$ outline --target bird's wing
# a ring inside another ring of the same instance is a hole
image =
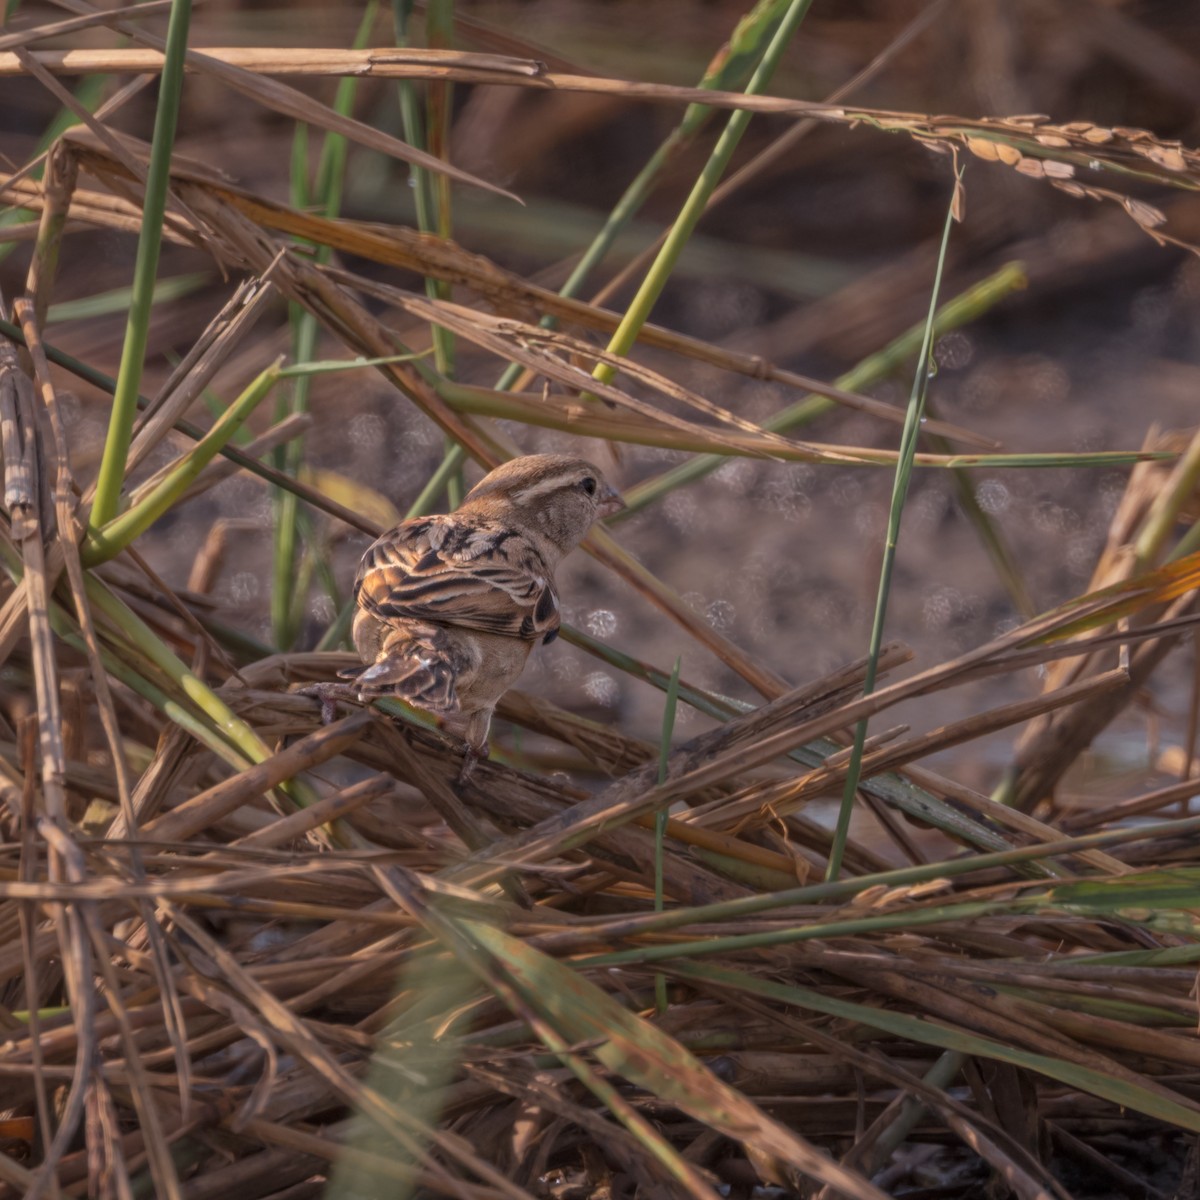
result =
[[[537,551],[517,531],[459,519],[451,514],[411,519],[383,535],[365,552],[355,584],[357,603],[381,619],[410,618],[532,641],[553,639],[560,624],[559,606],[551,575]]]

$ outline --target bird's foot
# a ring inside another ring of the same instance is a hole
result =
[[[330,681],[324,681],[303,686],[294,690],[294,694],[309,696],[320,701],[321,725],[329,725],[335,721],[337,714],[336,706],[339,700],[352,698],[357,695],[357,690],[352,684]]]
[[[482,760],[486,760],[490,753],[490,744],[486,741],[479,745],[466,744],[462,766],[456,781],[459,786],[466,784],[471,777],[478,763]]]

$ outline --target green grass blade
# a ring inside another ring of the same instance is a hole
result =
[[[190,0],[172,0],[143,207],[143,218],[134,270],[133,293],[108,430],[96,487],[91,520],[97,528],[109,523],[118,511],[146,350],[170,176],[171,157],[180,104],[191,9]]]
[[[582,254],[558,293],[565,297],[577,297],[584,284],[604,259],[646,201],[666,170],[691,142],[715,111],[698,103],[688,106],[679,123],[662,142],[626,189]],[[705,89],[734,90],[740,87],[760,55],[763,43],[779,21],[786,0],[761,0],[739,22],[727,44],[717,53],[697,86]],[[510,364],[496,384],[497,390],[510,390],[521,373],[520,365]],[[555,328],[559,321],[549,315],[540,321],[543,328]]]
[[[1017,612],[1026,620],[1036,616],[1037,608],[1006,538],[997,524],[980,504],[970,474],[966,468],[951,468],[952,475],[960,506],[977,534],[984,549],[992,563],[998,578],[1008,592]],[[936,453],[950,455],[952,451],[949,441],[941,435],[925,435]],[[935,415],[932,404],[927,402],[926,406],[931,416]]]
[[[416,84],[404,79],[397,84],[404,137],[411,145],[439,154],[445,150],[449,112],[448,94],[431,84],[427,119],[422,121],[421,106]],[[452,229],[449,181],[433,178],[430,172],[414,164],[410,168],[418,228],[423,232],[450,238]],[[426,28],[430,46],[451,44],[453,24],[452,6],[435,1],[426,6]],[[434,325],[431,331],[437,369],[444,376],[452,376],[454,364],[454,335],[443,327]],[[410,26],[414,6],[411,0],[392,0],[394,39],[398,48],[413,45]],[[447,283],[426,276],[424,289],[431,299],[448,299],[452,291]]]
[[[956,169],[953,197],[946,214],[928,315],[900,444],[900,457],[896,469],[867,664],[863,688],[864,695],[869,695],[874,689],[903,510],[911,477],[932,363],[932,350],[939,292],[951,230],[955,217],[955,203],[961,183],[961,169]],[[859,778],[868,722],[865,718],[857,723],[852,753],[827,866],[826,879],[835,880],[840,873]]]
[[[625,355],[629,352],[668,280],[683,248],[704,211],[708,199],[719,183],[749,123],[751,114],[744,109],[730,115],[724,130],[656,258],[608,345],[609,352]],[[813,0],[792,0],[780,24],[745,90],[747,94],[754,95],[764,92],[784,52],[807,13]],[[615,374],[615,369],[606,364],[598,364],[592,377],[609,383]]]
[[[338,360],[308,361],[280,369],[279,374],[280,379],[294,378],[305,375],[330,374],[402,362],[414,362],[426,357],[431,351],[421,351],[374,358],[357,358],[346,360]]]
[[[884,1195],[813,1147],[793,1131],[776,1122],[746,1096],[719,1079],[685,1047],[650,1022],[637,1017],[606,992],[569,967],[508,934],[479,922],[463,919],[456,922],[479,945],[485,948],[504,972],[504,980],[565,1048],[583,1045],[608,1069],[706,1124],[848,1194],[882,1200]]]
[[[425,131],[415,86],[410,80],[400,80],[398,90],[402,124],[406,140],[418,149],[426,149]],[[432,231],[436,225],[433,200],[430,193],[429,174],[423,167],[413,164],[410,168],[419,229],[426,232]],[[410,23],[414,6],[413,0],[392,0],[393,28],[395,45],[399,48],[411,46]]]
[[[299,633],[307,589],[298,586],[301,534],[297,496],[287,489],[276,489],[273,496],[274,541],[271,616],[276,644],[282,651],[292,648]],[[341,213],[348,145],[345,135],[327,131],[323,141],[312,194],[308,186],[308,126],[298,123],[293,141],[291,164],[291,198],[294,208],[317,207],[323,217],[334,219]],[[313,360],[320,331],[315,315],[293,303],[289,307],[292,330],[292,361],[300,366]],[[290,397],[281,395],[273,415],[276,423],[290,415],[309,412],[312,372],[296,371]],[[274,457],[276,467],[291,478],[298,474],[304,457],[304,440],[299,436],[277,450]],[[359,80],[351,77],[339,80],[332,109],[344,118],[352,113]],[[378,10],[377,0],[369,0],[352,44],[357,50],[366,47]],[[316,263],[330,262],[331,249],[320,245],[315,252]]]
[[[455,412],[486,416],[625,444],[648,445],[678,450],[690,450],[720,458],[742,456],[856,467],[897,466],[898,452],[867,447],[808,441],[790,446],[768,440],[738,441],[747,435],[726,432],[722,427],[697,425],[690,429],[647,420],[643,415],[595,408],[582,413],[574,403],[553,404],[529,395],[464,385],[436,377],[431,381],[440,398]],[[1170,461],[1178,456],[1172,451],[1115,450],[1102,451],[957,454],[917,452],[913,457],[914,467],[959,472],[971,468],[1026,470],[1130,465],[1144,461]]]
[[[165,643],[97,576],[89,572],[84,579],[89,605],[105,618],[103,637],[110,643],[100,648],[107,669],[238,771],[271,755],[269,749],[235,713],[167,647]],[[86,653],[78,623],[60,604],[52,601],[48,612],[55,635]],[[0,542],[0,561],[15,583],[23,577],[24,565],[11,544]],[[188,702],[182,702],[135,667],[142,660],[161,673]],[[295,779],[285,787],[305,805],[313,800],[310,787]]]
[[[132,288],[123,287],[75,300],[52,304],[48,311],[48,323],[87,319],[128,311],[133,301]],[[155,281],[152,304],[164,305],[193,294],[208,284],[213,278],[212,272],[200,271]]]
[[[1200,833],[1200,816],[1118,829],[995,852],[963,856],[919,866],[905,867],[843,880],[824,882],[688,908],[677,908],[661,914],[648,914],[638,920],[638,933],[659,932],[686,926],[738,919],[792,905],[809,905],[846,900],[874,888],[898,888],[1085,851],[1165,838],[1185,837]],[[1082,962],[1119,961],[1109,956],[1091,956]],[[1044,893],[1062,905],[1064,893],[1052,891]],[[822,925],[803,935],[799,940],[821,935]],[[1128,953],[1160,955],[1166,951]],[[704,946],[698,943],[696,953],[704,953]],[[651,961],[662,956],[651,953],[647,956]]]
[[[113,624],[118,627],[136,649],[168,677],[179,689],[211,722],[227,743],[234,747],[250,762],[259,762],[270,756],[270,751],[248,724],[240,718],[186,665],[178,658],[141,618],[94,575],[88,574],[87,581],[89,602]]]
[[[891,1036],[970,1055],[977,1055],[1029,1069],[1083,1091],[1189,1130],[1200,1132],[1200,1112],[1181,1098],[1175,1103],[1161,1090],[1115,1078],[1101,1071],[1045,1055],[1017,1049],[984,1036],[953,1029],[930,1020],[834,998],[808,988],[771,982],[739,971],[687,964],[679,966],[677,974],[702,986],[718,986],[832,1016],[884,1032]]]
[[[949,924],[1025,910],[1029,901],[1017,899],[967,902],[917,910],[906,907],[875,916],[865,916],[840,920],[825,918],[808,925],[795,925],[756,933],[711,937],[586,956],[574,961],[581,968],[607,968],[668,961],[683,958],[736,954],[811,941],[849,937],[871,933],[906,931],[933,925]]]
[[[227,443],[273,387],[278,377],[277,364],[262,372],[234,402],[203,439],[188,451],[158,485],[136,505],[99,529],[90,528],[81,551],[81,558],[85,566],[94,566],[115,556],[163,515]]]
[[[661,785],[666,781],[678,701],[681,658],[677,656],[667,689],[659,751],[658,781]],[[664,846],[668,815],[665,809],[655,813],[655,853],[654,907],[656,912],[664,911]],[[668,1007],[665,977],[660,974],[655,977],[656,1005],[660,1013],[665,1013]]]
[[[227,445],[219,453],[252,474],[271,484],[295,491],[299,498],[313,505],[316,500],[297,481],[281,475],[266,464]],[[50,343],[42,343],[48,360],[110,395],[117,389],[113,378],[66,353]],[[175,421],[173,428],[189,438],[199,442],[205,435],[205,431],[183,419]],[[0,333],[19,345],[25,345],[24,336],[20,328],[0,318]],[[139,394],[136,399],[137,409],[143,410],[149,407],[149,401]]]

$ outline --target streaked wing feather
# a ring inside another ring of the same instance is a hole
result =
[[[355,585],[358,602],[379,618],[411,618],[533,641],[554,633],[560,624],[559,606],[552,579],[536,551],[516,532],[458,521],[452,514],[406,521],[373,544],[364,556]]]

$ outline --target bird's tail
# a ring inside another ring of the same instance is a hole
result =
[[[465,664],[459,662],[461,654],[454,641],[444,628],[428,623],[411,621],[387,634],[373,663],[339,672],[340,677],[352,680],[361,697],[393,695],[433,713],[451,713],[460,709],[454,682]]]

